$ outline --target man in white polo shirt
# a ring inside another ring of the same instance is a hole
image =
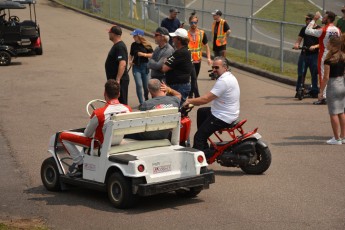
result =
[[[211,102],[211,107],[206,107],[198,109],[197,114],[197,127],[198,129],[194,137],[194,141],[193,148],[195,148],[205,152],[207,158],[211,157],[208,150],[209,146],[207,142],[208,137],[212,135],[216,131],[229,126],[238,119],[240,108],[240,90],[238,82],[234,75],[228,70],[228,65],[227,60],[223,57],[215,57],[212,66],[213,73],[218,77],[216,82],[211,91],[198,98],[187,99],[183,105],[184,106],[188,106],[188,104],[201,105]]]

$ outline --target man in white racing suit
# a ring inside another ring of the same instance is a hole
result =
[[[82,175],[83,157],[83,153],[79,151],[76,145],[84,147],[90,147],[93,138],[99,141],[97,145],[102,145],[104,138],[104,131],[105,133],[104,125],[109,121],[111,116],[114,114],[131,112],[132,110],[129,106],[120,104],[118,100],[120,87],[119,83],[113,79],[109,79],[105,85],[104,97],[106,102],[105,106],[94,110],[90,118],[90,120],[84,132],[77,132],[65,131],[61,133],[59,138],[67,152],[69,153],[73,160],[73,164],[70,168],[68,175],[72,177],[77,177]]]
[[[316,12],[314,18],[308,25],[305,32],[308,35],[314,36],[319,38],[319,48],[318,63],[319,85],[320,83],[320,86],[324,76],[324,60],[328,52],[327,48],[326,47],[329,40],[331,36],[336,36],[340,37],[341,33],[341,32],[333,23],[335,19],[336,15],[332,12],[327,10],[322,19],[322,24],[326,25],[325,26],[321,28],[317,29],[313,29],[316,22],[321,16],[319,12]],[[320,100],[313,103],[313,104],[317,105],[326,104],[326,92],[324,91],[323,99]]]

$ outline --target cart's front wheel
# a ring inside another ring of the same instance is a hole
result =
[[[11,61],[11,54],[9,52],[5,51],[0,51],[0,66],[5,66],[10,65]]]
[[[46,189],[50,191],[60,191],[61,189],[60,179],[60,175],[58,170],[57,165],[54,158],[53,157],[49,157],[51,158],[47,158],[42,164],[41,169],[41,179]]]
[[[112,204],[117,208],[128,208],[132,207],[135,203],[137,199],[137,195],[136,195],[132,193],[131,184],[128,178],[124,177],[121,173],[116,172],[109,177],[107,185],[108,197]]]

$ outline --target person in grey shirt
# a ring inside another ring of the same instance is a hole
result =
[[[168,43],[169,39],[169,33],[167,29],[163,27],[159,27],[156,29],[155,36],[155,41],[158,46],[157,46],[153,52],[152,56],[148,63],[148,68],[151,69],[151,78],[161,80],[159,81],[165,80],[165,75],[161,70],[166,58],[172,55],[174,51],[173,47]]]
[[[165,85],[165,83],[161,82],[157,79],[150,79],[148,85],[148,89],[152,97],[152,98],[144,102],[139,108],[139,110],[143,111],[155,109],[170,108],[175,107],[179,108],[181,98],[181,94],[178,92]],[[168,139],[170,135],[171,130],[159,130],[157,131],[153,131],[137,133],[125,135],[125,138],[129,138],[139,140],[149,140]]]

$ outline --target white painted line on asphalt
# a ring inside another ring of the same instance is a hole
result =
[[[271,0],[264,5],[258,10],[254,13],[253,12],[253,16],[254,16],[262,10],[268,5],[272,2],[274,1],[272,0]]]
[[[261,31],[255,28],[257,27],[253,26],[253,30],[259,34],[265,37],[275,41],[279,41],[280,43],[280,39],[275,38],[267,35],[261,32],[259,32]],[[292,43],[284,41],[284,43],[292,46],[295,44],[293,43]]]
[[[187,7],[188,8],[198,0],[194,0],[185,6]]]
[[[308,2],[315,6],[321,10],[322,10],[322,7],[318,5],[311,0],[308,0]]]

